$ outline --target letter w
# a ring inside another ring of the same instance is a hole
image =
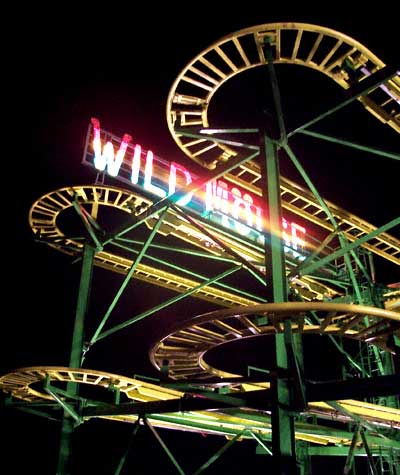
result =
[[[128,144],[133,138],[127,134],[124,135],[119,149],[115,156],[114,151],[114,147],[111,142],[107,142],[102,151],[102,146],[100,134],[100,121],[92,117],[91,122],[93,126],[93,138],[94,164],[95,168],[101,171],[104,171],[107,165],[107,173],[112,176],[117,176],[125,155]]]

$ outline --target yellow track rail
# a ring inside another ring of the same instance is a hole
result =
[[[208,351],[216,347],[232,341],[282,333],[284,320],[290,319],[293,332],[298,333],[341,336],[375,345],[386,351],[394,351],[387,347],[387,338],[394,333],[400,335],[400,313],[379,308],[358,305],[317,302],[286,302],[282,303],[261,304],[251,307],[239,307],[211,312],[191,319],[181,324],[152,348],[150,354],[153,364],[160,370],[164,360],[168,360],[169,376],[174,379],[196,378],[201,379],[212,376],[227,377],[238,377],[238,375],[227,373],[212,367],[205,360],[205,356]],[[310,320],[307,315],[312,311],[319,321]]]
[[[270,23],[243,29],[222,38],[196,56],[179,74],[170,91],[167,103],[167,120],[170,131],[178,145],[186,155],[201,165],[213,169],[218,161],[226,161],[237,154],[237,150],[214,142],[209,138],[195,140],[182,137],[177,130],[182,127],[209,127],[208,111],[212,98],[221,86],[230,79],[247,70],[267,64],[263,49],[264,42],[268,39],[273,47],[274,64],[291,64],[307,67],[327,75],[344,89],[361,82],[371,74],[385,67],[385,63],[363,45],[350,37],[334,30],[320,26],[301,23]],[[397,76],[359,99],[367,110],[380,120],[400,133],[400,75]]]
[[[385,63],[359,42],[335,30],[315,25],[299,23],[270,23],[244,29],[224,37],[200,53],[181,71],[170,90],[167,102],[166,114],[169,130],[180,149],[190,158],[205,168],[214,169],[218,163],[224,163],[244,152],[239,146],[230,146],[214,141],[212,135],[204,134],[204,138],[193,139],[182,134],[182,130],[210,128],[209,109],[215,94],[225,82],[243,72],[267,64],[262,47],[267,39],[273,47],[273,60],[275,64],[289,64],[307,67],[327,75],[344,89],[360,83],[370,75],[385,67]],[[359,99],[367,110],[380,120],[400,133],[400,73]],[[289,180],[281,177],[282,207],[331,232],[336,231],[325,212],[312,194]],[[331,203],[327,203],[340,229],[351,243],[377,228]],[[261,174],[259,165],[253,160],[238,167],[223,178],[261,195],[260,182]],[[362,246],[400,266],[400,241],[384,232]]]
[[[54,400],[41,388],[46,380],[55,386],[72,382],[82,385],[87,385],[101,387],[107,389],[118,389],[127,399],[139,402],[158,401],[177,399],[184,397],[184,392],[175,390],[116,374],[88,369],[46,366],[39,366],[19,369],[0,377],[0,389],[18,399],[31,403]],[[205,433],[226,435],[227,431],[232,430],[239,431],[243,429],[254,432],[262,436],[271,437],[271,428],[269,417],[258,412],[246,409],[238,409],[234,415],[218,411],[209,412],[205,411],[172,413],[161,416],[154,414],[147,416],[153,425],[159,427]],[[347,400],[339,402],[346,410],[363,417],[371,423],[376,425],[396,428],[400,428],[400,411],[397,409],[385,407],[353,400]],[[331,444],[344,445],[350,445],[352,433],[343,432],[343,436],[337,436],[338,430],[309,424],[296,424],[296,439],[323,445]],[[307,411],[310,415],[314,414],[332,419],[339,419],[337,412],[326,404],[322,402],[310,404]],[[105,416],[110,419],[134,423],[138,415],[124,415],[122,416]],[[267,384],[253,384],[241,390],[253,390],[266,388]],[[385,447],[384,439],[377,438],[376,447]],[[251,437],[247,433],[243,437]]]
[[[102,207],[113,208],[133,217],[133,210],[138,207],[147,206],[152,203],[136,193],[119,188],[97,185],[86,185],[61,188],[43,196],[36,201],[31,208],[29,218],[29,223],[35,235],[46,241],[53,248],[72,255],[79,254],[82,249],[82,242],[74,238],[69,238],[59,225],[62,214],[72,208],[74,201],[89,208],[92,216],[96,218]],[[177,218],[176,214],[169,213],[159,231],[164,234],[171,234],[198,247],[207,252],[228,257],[222,248],[216,245],[210,245],[210,240],[186,221]],[[134,273],[134,278],[182,293],[199,286],[200,282],[194,279],[186,278],[173,273],[140,263]],[[227,307],[238,305],[253,305],[259,302],[209,285],[198,289],[193,296]],[[301,280],[292,282],[292,286],[298,290],[306,300],[325,297],[330,298],[337,296],[339,292],[329,286],[318,282],[305,275]],[[97,265],[112,271],[124,274],[132,267],[132,260],[121,255],[101,250],[95,254],[95,261]],[[224,235],[217,235],[225,244],[237,252],[247,256],[250,262],[263,262],[262,251],[252,247],[248,247]],[[385,233],[379,237],[386,242],[392,242],[392,248],[400,250],[400,242]],[[305,199],[306,193],[297,192],[298,199]],[[349,215],[348,219],[356,223],[356,218]],[[372,226],[368,225],[370,229],[376,229]]]

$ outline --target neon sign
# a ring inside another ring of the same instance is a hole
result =
[[[93,156],[91,164],[99,171],[137,187],[158,198],[164,198],[180,192],[183,196],[176,202],[179,206],[188,208],[203,217],[215,222],[239,235],[247,238],[256,243],[263,244],[264,240],[263,230],[267,228],[260,197],[246,190],[235,184],[219,179],[208,181],[200,191],[188,193],[184,191],[187,186],[196,181],[198,177],[183,166],[175,162],[167,162],[156,156],[150,150],[145,152],[139,144],[131,145],[132,137],[126,134],[120,139],[107,133],[101,129],[99,120],[93,118],[91,122],[93,133],[92,146],[93,152],[88,154]],[[290,254],[297,258],[305,258],[299,253],[304,250],[306,229],[294,222],[282,219],[282,238],[285,244],[285,252]],[[115,151],[114,144],[117,148],[119,143],[119,149]]]

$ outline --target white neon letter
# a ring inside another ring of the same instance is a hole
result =
[[[212,211],[214,208],[214,199],[215,183],[214,181],[210,181],[206,183],[205,206],[205,211],[208,212]]]
[[[255,206],[255,221],[256,229],[260,232],[264,231],[263,230],[263,221],[262,208],[258,206]]]
[[[288,227],[288,223],[286,219],[284,218],[282,218],[282,238],[284,241],[286,246],[291,246],[291,240],[289,235],[287,232]]]
[[[186,181],[186,186],[193,182],[190,173],[182,166],[172,161],[170,167],[169,182],[169,187],[168,196],[172,195],[176,190],[176,183],[177,179],[176,176],[177,170],[184,174]],[[192,199],[193,193],[188,193],[177,201],[177,205],[183,206],[187,205]]]
[[[299,232],[303,235],[305,235],[306,231],[307,230],[303,227],[293,222],[291,223],[292,239],[292,246],[294,249],[303,248],[305,244],[305,241],[298,236],[298,232]]]
[[[144,188],[154,194],[162,198],[166,197],[167,194],[165,190],[151,183],[152,176],[153,172],[153,152],[148,150],[146,157],[145,173],[144,182]]]
[[[250,229],[253,225],[253,217],[251,207],[253,200],[249,194],[244,194],[243,196],[238,188],[234,187],[231,191],[234,198],[232,206],[232,216],[235,220],[235,227],[240,234],[247,235],[250,231]],[[243,221],[246,220],[247,222],[247,226],[236,221],[241,219],[240,216],[240,209],[244,209],[243,210],[245,214]]]
[[[139,179],[139,174],[141,158],[141,146],[139,145],[135,145],[133,158],[132,159],[132,164],[131,181],[133,184],[137,184]]]
[[[221,224],[226,227],[229,227],[229,220],[228,216],[229,211],[228,194],[228,186],[225,182],[218,180],[218,182],[213,181],[206,184],[206,211],[210,211],[215,210],[223,212]]]
[[[114,156],[114,148],[111,142],[106,143],[102,152],[100,133],[100,123],[98,119],[92,118],[91,120],[93,127],[93,138],[94,160],[95,169],[96,168],[101,171],[104,171],[107,165],[107,173],[112,176],[117,176],[125,155],[128,144],[132,139],[130,135],[124,134],[120,147],[115,157]]]

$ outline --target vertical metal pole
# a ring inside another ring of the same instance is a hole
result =
[[[296,445],[297,455],[299,467],[299,475],[310,475],[312,474],[311,469],[311,462],[308,450],[308,444],[307,442],[299,441]]]
[[[91,246],[85,243],[83,251],[82,267],[76,311],[69,367],[78,369],[81,365],[81,361],[83,352],[84,322],[88,309],[91,281],[94,255],[96,250]],[[57,475],[69,475],[69,462],[72,444],[72,438],[74,427],[74,421],[68,413],[64,412],[61,433],[60,446],[57,469]],[[78,384],[73,382],[67,383],[67,391],[72,398],[78,394]]]
[[[266,185],[265,195],[268,220],[268,230],[266,234],[265,245],[267,295],[268,301],[279,302],[287,302],[287,285],[286,281],[284,249],[282,239],[282,212],[280,190],[280,180],[277,148],[264,131],[261,142],[261,155],[265,160],[264,170]],[[291,401],[291,382],[287,377],[290,367],[290,361],[288,356],[287,345],[292,345],[292,336],[291,321],[285,320],[283,333],[276,334],[275,339],[276,365],[278,370],[278,374],[274,389],[274,406],[272,412],[272,446],[275,469],[275,473],[290,475],[297,473],[296,464],[294,418],[289,409]]]

